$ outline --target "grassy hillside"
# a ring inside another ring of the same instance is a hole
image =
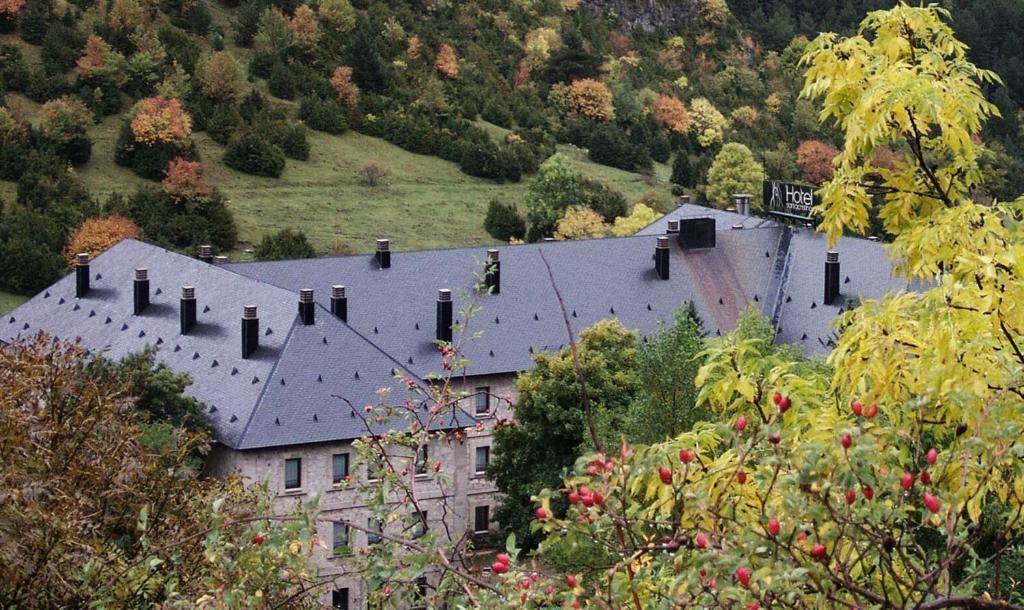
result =
[[[0,291],[0,314],[7,313],[25,301],[28,297],[17,295],[2,291]]]

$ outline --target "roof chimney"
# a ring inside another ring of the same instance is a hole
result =
[[[208,263],[212,263],[213,258],[212,253],[212,245],[201,245],[199,249],[198,259],[203,262]]]
[[[840,265],[838,252],[834,251],[828,251],[826,255],[824,287],[824,303],[831,306],[840,293]]]
[[[753,196],[751,194],[743,193],[739,193],[732,196],[733,202],[736,208],[736,212],[744,216],[750,216],[750,209],[751,201]]]
[[[243,309],[243,313],[241,323],[241,353],[243,359],[247,359],[259,348],[259,320],[257,314],[257,306],[253,305],[246,305]]]
[[[344,285],[333,285],[331,295],[331,313],[346,323],[347,321],[347,304],[346,289]]]
[[[661,280],[669,280],[669,256],[670,252],[669,247],[669,238],[666,236],[658,236],[655,252],[655,268],[658,275]]]
[[[213,258],[213,262],[216,264],[221,265],[229,263],[229,257],[224,255],[218,255]]]
[[[690,195],[683,194],[685,195],[680,195],[678,199],[678,203],[680,206],[683,205],[687,205],[691,203],[691,200]]]
[[[666,233],[671,234],[678,234],[680,229],[680,223],[679,219],[669,219],[667,223],[667,228]]]
[[[680,219],[678,240],[684,249],[714,248],[716,244],[716,222],[714,217],[690,217]]]
[[[195,293],[195,288],[191,286],[183,286],[180,302],[180,334],[187,335],[196,324],[197,311]]]
[[[391,255],[389,241],[388,239],[377,239],[376,244],[376,259],[380,268],[385,269],[390,268],[391,264]]]
[[[314,293],[313,289],[306,288],[299,291],[299,296],[298,311],[303,325],[313,325],[315,321],[315,312]]]
[[[485,288],[489,290],[492,294],[500,294],[500,268],[499,251],[496,249],[489,249],[487,252],[487,259],[485,265],[485,275],[484,280]]]
[[[135,277],[133,285],[134,291],[134,297],[133,302],[134,306],[133,311],[134,315],[138,316],[149,306],[150,302],[148,272],[147,268],[137,268],[135,271]]]
[[[76,298],[84,298],[90,289],[90,258],[88,253],[78,253],[76,257]]]
[[[436,341],[451,342],[452,340],[453,304],[451,298],[451,291],[448,289],[439,289],[436,306]]]

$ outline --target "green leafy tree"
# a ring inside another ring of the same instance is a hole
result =
[[[694,307],[692,302],[676,312],[674,324],[663,328],[640,345],[637,360],[637,370],[639,378],[639,391],[636,399],[629,409],[625,427],[625,435],[631,442],[647,444],[661,442],[689,430],[696,422],[706,420],[710,414],[707,409],[697,404],[697,391],[694,381],[702,361],[700,354],[704,347],[701,324]]]
[[[689,156],[686,152],[681,150],[676,154],[672,165],[671,182],[684,187],[694,187],[699,180]]]
[[[747,147],[739,143],[731,142],[724,145],[712,163],[708,171],[707,200],[720,209],[725,207],[730,203],[732,194],[747,193],[754,195],[755,205],[760,205],[761,193],[761,184],[764,177],[764,170]]]
[[[535,368],[518,376],[516,386],[519,394],[513,422],[495,428],[493,450],[495,456],[487,471],[505,498],[495,514],[499,523],[528,544],[539,540],[530,533],[531,497],[547,487],[557,487],[566,470],[587,450],[592,450],[596,440],[589,435],[585,414],[580,405],[581,386],[569,347],[554,353],[540,352],[534,356]],[[603,321],[580,332],[578,358],[595,424],[603,435],[616,440],[638,386],[636,336],[616,321]]]
[[[568,207],[580,204],[583,198],[582,185],[582,177],[565,156],[556,153],[543,163],[528,185],[525,199],[528,223],[527,240],[533,242],[553,235],[561,218]]]
[[[484,221],[484,229],[494,238],[506,242],[513,239],[523,239],[526,232],[526,220],[519,212],[517,206],[513,203],[505,203],[498,199],[492,199],[489,204]]]
[[[275,260],[288,259],[311,258],[315,256],[315,252],[304,233],[290,228],[285,228],[273,234],[265,235],[255,249],[255,255],[258,260]]]

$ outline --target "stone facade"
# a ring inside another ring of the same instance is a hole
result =
[[[347,590],[349,609],[366,608],[367,591],[361,577],[346,572],[345,554],[336,555],[331,547],[334,539],[334,517],[357,523],[368,522],[369,514],[355,487],[375,484],[368,479],[366,466],[360,462],[351,441],[334,442],[240,451],[218,446],[209,460],[210,474],[221,477],[235,472],[251,483],[265,482],[276,495],[277,506],[283,514],[297,505],[318,498],[322,518],[318,527],[318,535],[329,546],[314,557],[323,575],[332,577],[334,590]],[[466,430],[464,442],[460,444],[435,441],[428,448],[429,461],[438,461],[451,478],[451,484],[442,490],[432,470],[416,477],[416,492],[426,510],[428,527],[437,531],[446,524],[455,537],[468,530],[478,547],[493,542],[496,527],[492,520],[497,501],[495,485],[483,475],[490,452],[493,424],[500,419],[511,417],[515,394],[515,375],[492,375],[461,378],[452,382],[453,390],[467,395],[460,403],[462,408],[477,418],[480,425]],[[348,454],[348,472],[353,484],[349,489],[340,489],[334,482],[334,456]],[[286,488],[286,461],[298,459],[299,485]],[[348,533],[349,546],[354,552],[368,543],[365,532],[352,530]],[[322,601],[331,604],[332,592],[328,590]],[[477,522],[486,516],[487,528],[481,529]],[[440,516],[447,513],[447,523],[442,525]],[[447,504],[447,511],[441,511],[442,502]]]

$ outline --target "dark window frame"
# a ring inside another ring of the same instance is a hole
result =
[[[482,386],[475,389],[475,394],[474,415],[486,415],[491,413],[491,403],[490,386]]]
[[[332,454],[332,484],[337,485],[343,482],[350,474],[350,467],[351,461],[349,452],[338,453]],[[336,466],[337,460],[342,457],[344,457],[344,472],[339,476]]]
[[[485,474],[490,461],[490,446],[488,445],[477,446],[474,455],[474,474],[479,475]],[[481,468],[480,452],[484,451],[485,458],[483,461],[483,467]]]
[[[490,532],[490,505],[477,505],[474,510],[474,534],[482,534]],[[484,523],[484,528],[480,530],[481,513],[485,516]]]
[[[351,529],[346,523],[337,521],[332,523],[332,555],[337,556],[343,556],[350,555],[352,551],[351,544]],[[338,527],[343,528],[344,536],[344,544],[339,545]]]
[[[350,593],[349,588],[345,587],[346,588],[334,589],[332,593],[331,607],[335,610],[350,610]]]
[[[301,489],[302,487],[302,458],[298,457],[285,459],[285,469],[284,488],[289,491]],[[294,480],[289,478],[289,465],[293,463],[296,464]]]

